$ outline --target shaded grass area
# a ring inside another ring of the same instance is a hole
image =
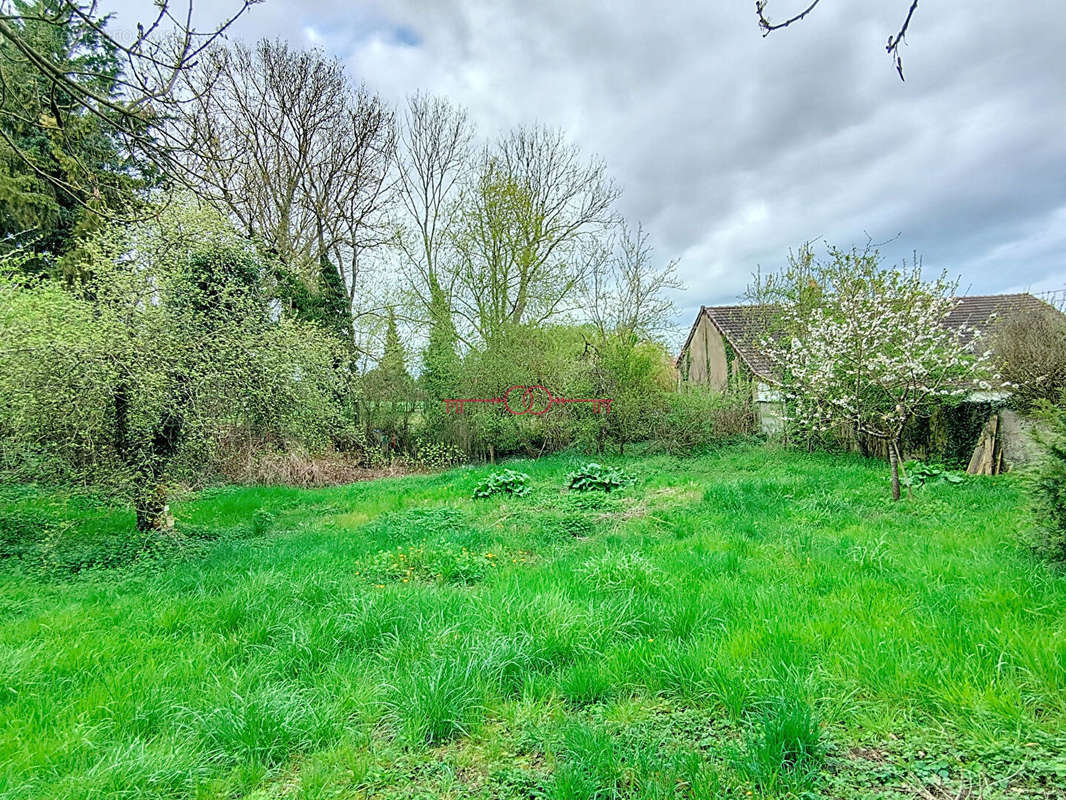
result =
[[[533,476],[529,496],[470,500],[487,467],[316,490],[233,488],[211,490],[174,505],[181,537],[170,548],[132,546],[120,560],[65,561],[68,547],[53,547],[51,562],[33,547],[33,524],[61,542],[87,541],[99,553],[130,524],[126,512],[24,486],[0,491],[5,549],[0,584],[0,795],[13,798],[167,797],[346,798],[368,797],[641,798],[730,796],[921,797],[1061,797],[1066,785],[1066,579],[1020,545],[1025,524],[1021,494],[1010,477],[928,487],[900,505],[888,504],[885,466],[857,459],[738,447],[688,459],[639,455],[617,462],[638,480],[619,494],[574,494],[560,489],[578,461],[565,455],[509,465]]]

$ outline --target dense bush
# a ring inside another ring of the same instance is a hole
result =
[[[1044,547],[1053,558],[1066,561],[1066,409],[1062,406],[1055,408],[1044,406],[1044,415],[1049,423],[1047,429],[1037,435],[1041,453],[1040,457],[1028,476],[1029,492],[1035,516],[1040,526]]]
[[[677,382],[669,357],[661,346],[653,342],[641,341],[633,335],[618,334],[599,343],[588,366],[588,396],[612,398],[610,414],[591,414],[583,417],[583,439],[587,447],[594,444],[597,452],[602,452],[606,444],[614,444],[623,454],[627,443],[647,440],[655,437],[655,423],[665,413],[668,396]]]
[[[1012,315],[999,319],[992,330],[991,345],[1001,378],[1010,384],[1012,404],[1023,410],[1029,410],[1042,400],[1053,401],[1058,399],[1066,389],[1066,318],[1049,305],[1037,312]]]
[[[415,441],[414,450],[410,462],[415,468],[434,471],[446,469],[462,462],[465,456],[461,448],[452,443],[444,441],[434,441],[421,438]]]
[[[700,448],[737,439],[752,434],[755,428],[752,395],[749,387],[743,385],[724,393],[714,392],[698,386],[685,386],[667,396],[666,411],[657,420],[654,430],[655,440],[672,453],[688,453]]]
[[[569,397],[584,396],[581,380],[585,370],[583,331],[579,328],[563,326],[547,327],[508,325],[498,329],[491,340],[468,352],[462,362],[457,390],[461,397],[486,398],[502,397],[510,386],[543,386],[555,396]],[[475,459],[493,460],[508,455],[534,456],[567,446],[574,441],[576,422],[593,413],[589,407],[555,406],[543,414],[513,414],[501,404],[478,404],[467,406],[462,417],[450,417],[452,426],[449,430]],[[532,412],[544,410],[545,396],[538,392]],[[521,394],[511,398],[516,410],[521,411]]]
[[[586,451],[602,452],[609,447],[623,452],[627,444],[674,433],[660,423],[671,407],[676,379],[669,355],[662,345],[632,336],[613,335],[608,337],[590,326],[503,325],[493,332],[492,338],[468,350],[464,357],[447,368],[456,371],[455,381],[447,385],[452,397],[498,398],[513,386],[543,386],[556,398],[610,398],[611,409],[598,411],[589,403],[563,403],[544,409],[548,398],[539,390],[534,397],[533,413],[513,414],[501,403],[467,404],[462,415],[444,414],[440,387],[424,384],[426,405],[418,423],[419,439],[446,442],[462,449],[470,459],[491,461],[509,456],[533,457],[575,445]],[[751,417],[736,404],[740,420],[726,419],[725,404],[716,418],[716,429],[732,431]],[[522,410],[520,391],[510,398],[516,410]]]
[[[165,520],[166,484],[177,479],[199,481],[224,458],[220,447],[225,441],[255,440],[283,448],[294,442],[311,452],[329,447],[333,431],[345,428],[340,398],[347,387],[340,344],[315,325],[271,314],[267,289],[270,266],[217,213],[179,202],[139,224],[105,228],[85,241],[79,252],[83,280],[71,288],[57,281],[28,282],[12,271],[0,272],[0,340],[20,343],[0,361],[0,466],[12,478],[106,484],[134,499],[140,528],[158,527]]]

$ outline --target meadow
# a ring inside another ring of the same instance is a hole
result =
[[[178,532],[146,545],[132,536],[132,514],[84,496],[29,486],[0,488],[0,784],[2,798],[543,798],[798,797],[1001,798],[1066,796],[1066,576],[1028,550],[1025,499],[1014,475],[923,487],[896,505],[888,501],[888,469],[877,461],[742,445],[684,459],[646,453],[612,461],[636,480],[613,494],[565,492],[566,473],[584,459],[568,454],[506,464],[531,475],[529,495],[473,500],[472,491],[493,468],[481,466],[316,490],[226,487],[190,494],[172,505]]]

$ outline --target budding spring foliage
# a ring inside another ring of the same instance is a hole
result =
[[[336,341],[312,324],[272,316],[261,288],[265,267],[252,248],[216,213],[193,205],[173,204],[155,218],[130,226],[111,226],[84,242],[82,255],[87,281],[71,290],[48,280],[31,286],[0,270],[0,368],[0,414],[13,464],[36,464],[43,459],[63,478],[124,480],[121,474],[152,460],[153,442],[168,419],[180,421],[180,449],[187,459],[207,460],[226,431],[240,429],[282,441],[294,438],[309,447],[323,446],[341,421],[336,399],[343,388]]]

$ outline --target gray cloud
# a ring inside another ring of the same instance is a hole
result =
[[[239,37],[283,36],[298,44],[320,43],[346,60],[355,76],[396,102],[417,88],[444,94],[468,106],[486,136],[508,125],[537,120],[562,127],[588,152],[602,155],[625,192],[621,204],[625,214],[645,221],[663,257],[679,257],[688,290],[680,298],[682,326],[699,303],[729,302],[741,294],[754,268],[780,266],[789,248],[815,237],[846,246],[902,235],[882,249],[894,261],[918,251],[930,273],[947,268],[975,293],[1065,286],[1066,271],[1066,35],[1052,0],[1025,3],[920,3],[903,53],[907,82],[898,81],[883,47],[906,13],[906,0],[870,4],[825,0],[806,22],[761,38],[749,3],[679,3],[488,0],[327,0],[318,3],[270,0],[252,9],[235,32]],[[138,4],[118,3],[119,21],[135,18]],[[781,18],[798,4],[772,0],[770,9]]]

